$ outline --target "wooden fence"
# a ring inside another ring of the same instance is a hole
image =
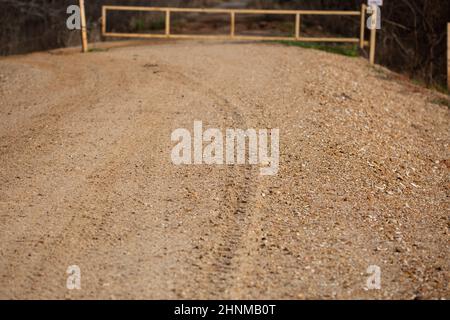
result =
[[[315,10],[255,10],[247,9],[181,8],[159,7],[125,6],[111,6],[107,5],[102,7],[102,36],[107,37],[136,38],[154,38],[177,39],[194,39],[233,40],[288,40],[310,42],[325,42],[358,43],[361,49],[366,46],[370,46],[370,63],[373,64],[375,56],[375,45],[376,29],[372,28],[371,33],[370,41],[365,41],[366,17],[367,6],[363,4],[360,11],[337,11]],[[301,18],[306,15],[341,16],[360,16],[360,32],[359,37],[352,38],[338,37],[305,37],[301,35]],[[107,17],[108,11],[122,11],[161,12],[165,14],[165,34],[131,33],[107,32]],[[171,32],[171,13],[199,13],[226,14],[230,16],[230,34],[218,35],[175,34]],[[295,19],[295,31],[293,37],[277,36],[266,36],[240,35],[236,34],[236,15],[263,15],[265,14],[276,15],[292,15]],[[376,14],[376,11],[371,11],[372,15]]]

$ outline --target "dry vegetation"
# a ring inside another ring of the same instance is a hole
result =
[[[382,30],[378,36],[377,62],[399,72],[406,73],[432,86],[438,86],[446,84],[446,32],[449,19],[449,2],[440,0],[392,0],[384,2],[382,9]],[[345,1],[335,0],[325,0],[317,1],[297,0],[291,1],[281,0],[280,3],[287,7],[292,7],[310,9],[324,8],[329,9],[358,9],[362,3],[368,2],[364,0],[349,0]],[[318,18],[315,22],[320,24],[326,29],[338,34],[353,28],[353,35],[357,32],[358,24],[347,24],[347,19],[343,19],[339,23]]]

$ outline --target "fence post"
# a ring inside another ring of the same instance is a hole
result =
[[[101,19],[102,23],[102,36],[104,36],[106,32],[106,7],[104,6],[102,6],[102,21]]]
[[[230,34],[232,38],[235,36],[235,13],[233,10],[230,14],[231,18],[230,27]]]
[[[165,33],[168,38],[170,35],[170,27],[171,23],[170,19],[171,19],[170,11],[169,8],[166,12],[166,16]]]
[[[295,28],[296,28],[295,32],[296,36],[295,36],[298,41],[300,37],[301,21],[300,13],[297,13],[296,16],[296,21]]]
[[[363,49],[364,47],[365,34],[365,30],[366,16],[365,17],[366,9],[366,5],[364,4],[362,4],[361,11],[361,26],[360,33],[360,48]]]
[[[86,16],[85,11],[84,0],[79,0],[80,11],[81,25],[81,32],[82,48],[82,52],[84,53],[88,51],[87,31],[86,26]]]
[[[447,26],[447,82],[448,88],[450,91],[450,23],[448,23]]]
[[[377,20],[377,8],[374,4],[371,8],[372,13],[371,14],[371,25],[370,44],[370,55],[369,53],[370,59],[370,65],[374,65],[375,61],[376,40]]]

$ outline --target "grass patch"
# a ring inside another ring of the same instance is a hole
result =
[[[424,80],[417,78],[411,78],[411,82],[415,84],[416,85],[442,93],[448,95],[450,95],[450,93],[449,89],[445,86],[439,83],[437,83],[427,84]],[[447,106],[449,105],[445,104],[443,105],[447,105]]]
[[[160,20],[150,22],[149,28],[151,29],[149,30],[158,30],[165,29],[165,20],[163,19],[158,19]]]
[[[437,99],[433,99],[431,102],[438,105],[445,106],[449,108],[450,108],[450,99],[442,98],[435,98]]]
[[[165,28],[165,20],[163,19],[154,20],[146,21],[142,19],[138,19],[133,22],[133,24],[132,28],[137,32],[141,32],[149,30],[153,31],[156,30],[161,30]]]
[[[274,42],[282,44],[289,46],[295,46],[310,49],[314,49],[324,51],[331,53],[338,54],[350,57],[359,57],[359,51],[357,45],[339,44],[338,45],[332,44],[317,43],[297,41],[291,40],[280,40]]]
[[[89,47],[88,52],[104,52],[110,50],[106,48],[90,48]]]

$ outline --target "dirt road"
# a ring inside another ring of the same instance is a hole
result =
[[[343,57],[322,52],[272,44],[173,42],[142,46],[130,46],[82,55],[70,49],[0,59],[0,298],[115,299],[132,298],[254,298],[258,299],[359,298],[450,298],[449,277],[449,108],[435,103],[436,94],[403,81],[383,69],[369,67],[364,59]],[[201,120],[206,128],[280,128],[280,170],[277,176],[261,176],[255,166],[174,166],[171,161],[171,132],[178,128],[192,128],[195,120]],[[75,264],[81,268],[81,290],[66,289],[67,267]],[[380,266],[381,290],[365,290],[368,266]]]

